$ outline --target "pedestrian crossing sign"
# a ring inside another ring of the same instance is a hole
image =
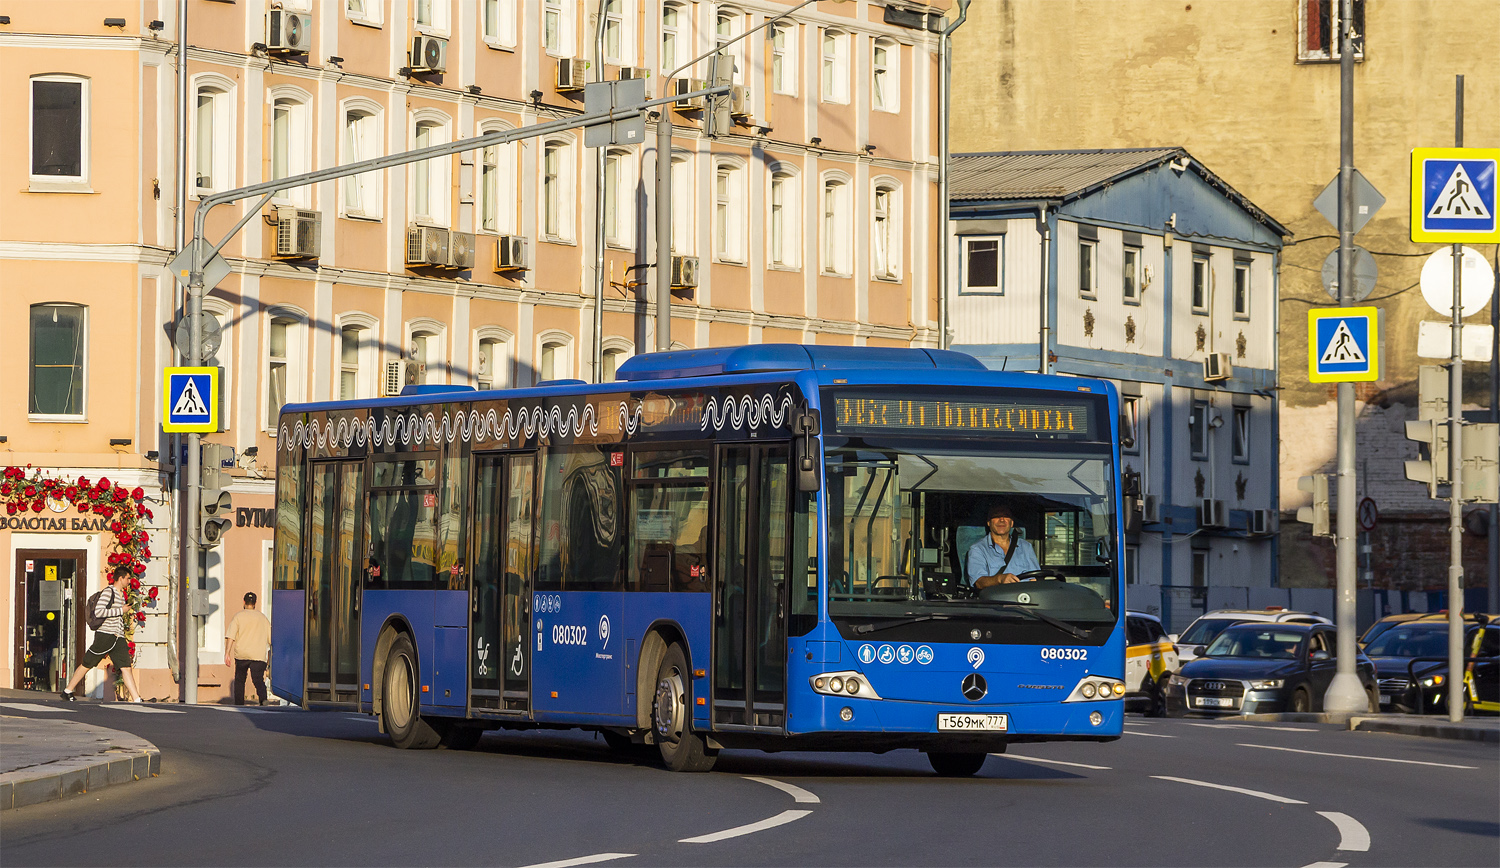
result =
[[[164,373],[163,431],[170,433],[217,433],[220,429],[221,367],[167,367]]]
[[[1500,149],[1448,148],[1420,148],[1412,150],[1411,189],[1411,239],[1416,242],[1463,243],[1500,242],[1500,228],[1497,223],[1497,167],[1500,163]]]
[[[1316,308],[1309,311],[1309,381],[1315,383],[1375,381],[1378,377],[1378,309],[1373,307]]]

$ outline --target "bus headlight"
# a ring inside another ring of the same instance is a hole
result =
[[[1086,676],[1076,685],[1064,702],[1095,701],[1106,701],[1120,699],[1125,695],[1125,684],[1119,679],[1100,676]]]
[[[1085,682],[1079,687],[1079,691],[1084,699],[1092,699],[1095,697],[1097,688],[1094,682]]]
[[[843,677],[835,676],[830,679],[829,688],[834,693],[842,693],[844,685]]]
[[[851,671],[824,673],[810,677],[809,682],[814,692],[823,695],[851,696],[862,699],[873,699],[877,700],[881,698],[868,682],[864,681],[860,673]]]

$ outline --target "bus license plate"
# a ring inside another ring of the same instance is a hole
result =
[[[1197,700],[1197,704],[1201,707],[1233,708],[1233,699],[1226,698],[1202,697]]]
[[[946,713],[938,715],[937,724],[938,731],[1008,731],[1008,716],[1004,714],[967,714]]]

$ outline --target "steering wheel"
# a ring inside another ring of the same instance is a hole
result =
[[[1017,574],[1018,581],[1037,580],[1045,580],[1066,581],[1067,577],[1065,573],[1053,568],[1043,568],[1039,569]]]

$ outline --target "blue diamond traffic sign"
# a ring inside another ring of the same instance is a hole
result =
[[[1497,186],[1497,167],[1500,163],[1500,149],[1421,148],[1412,150],[1411,221],[1411,240],[1420,242],[1471,243],[1500,242],[1500,230],[1497,226]]]
[[[1373,307],[1313,309],[1309,311],[1309,382],[1346,382],[1373,381],[1378,379],[1378,309]]]
[[[171,433],[214,433],[219,431],[220,412],[220,367],[168,367],[164,371],[163,431]]]

